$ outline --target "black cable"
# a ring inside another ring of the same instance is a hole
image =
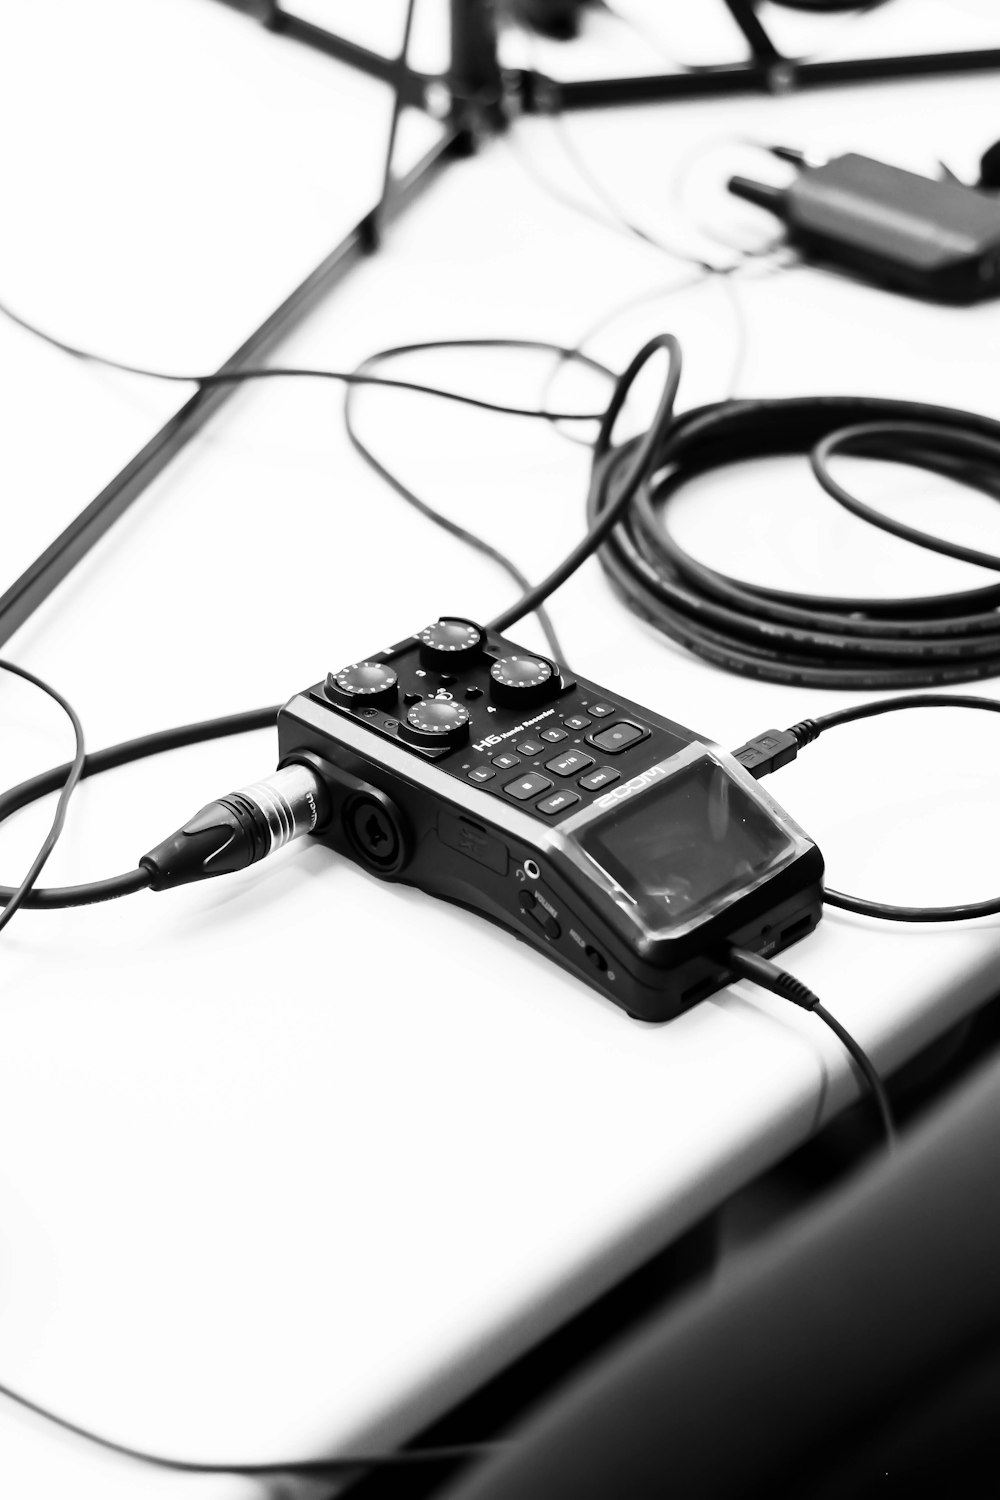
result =
[[[899,599],[839,598],[777,590],[742,582],[696,562],[671,535],[665,521],[670,501],[686,482],[719,466],[764,456],[812,453],[813,468],[828,480],[826,460],[843,440],[867,456],[919,465],[996,495],[1000,486],[1000,423],[973,413],[910,402],[856,396],[727,401],[683,413],[659,431],[631,505],[618,508],[622,486],[632,477],[642,438],[595,454],[587,512],[590,527],[613,509],[621,518],[599,556],[616,591],[632,611],[699,656],[726,669],[770,681],[836,689],[925,687],[980,679],[1000,673],[1000,584],[955,593]],[[909,539],[925,544],[922,533],[910,533]]]
[[[534,610],[572,575],[586,559],[596,553],[632,502],[670,425],[682,366],[681,347],[672,334],[661,334],[646,343],[619,378],[595,441],[594,462],[599,465],[611,454],[628,452],[629,460],[620,476],[613,497],[590,521],[585,537],[549,575],[490,623],[490,628],[502,631]],[[652,423],[641,437],[616,449],[611,449],[611,438],[615,424],[635,380],[654,354],[663,350],[670,356],[664,385]]]
[[[1000,701],[982,697],[944,693],[908,695],[859,705],[800,722],[789,730],[800,749],[812,742],[827,730],[845,724],[899,710],[923,708],[969,708],[1000,713]],[[881,903],[853,896],[827,887],[824,891],[824,901],[829,905],[865,916],[911,923],[940,923],[972,919],[1000,914],[1000,897],[969,903],[947,906],[919,907]]]
[[[209,373],[173,373],[131,364],[73,345],[46,332],[0,302],[0,313],[21,328],[70,356],[129,374],[174,383],[194,384],[203,388],[246,383],[258,380],[295,378],[329,380],[348,385],[372,385],[414,392],[493,412],[533,419],[552,421],[552,412],[494,402],[418,382],[391,379],[357,372],[305,367],[264,367],[224,369]],[[600,421],[602,412],[557,414],[560,421]],[[534,346],[556,353],[561,346],[542,343]]]
[[[79,780],[149,756],[202,742],[274,726],[280,704],[177,727],[135,738],[88,755],[82,755],[82,741],[78,739],[78,758],[27,780],[0,796],[0,823],[31,803],[63,786],[61,807]],[[97,903],[146,888],[152,877],[147,870],[140,868],[106,880],[63,888],[29,889],[17,902],[29,908],[49,909]],[[7,909],[0,917],[0,926],[8,920],[15,893],[11,887],[0,887],[0,904],[7,902]],[[1,664],[36,683],[62,704],[57,694],[22,669]]]
[[[0,932],[10,922],[21,907],[35,905],[38,893],[33,890],[35,882],[55,847],[64,825],[68,804],[75,788],[84,773],[85,755],[84,733],[80,719],[70,703],[53,687],[31,672],[6,660],[0,660],[0,670],[21,677],[51,698],[67,715],[73,728],[75,739],[75,754],[73,760],[60,769],[60,774],[54,785],[62,788],[50,828],[27,872],[16,888],[0,887],[0,903],[6,906],[0,914]]]
[[[194,1474],[229,1474],[250,1477],[281,1476],[330,1478],[364,1469],[403,1468],[431,1465],[444,1465],[482,1458],[505,1447],[499,1443],[404,1449],[396,1452],[345,1455],[329,1458],[307,1460],[299,1459],[261,1463],[210,1463],[177,1459],[145,1451],[103,1436],[45,1407],[4,1384],[0,1384],[0,1396],[16,1404],[65,1431],[103,1449],[156,1468]]]
[[[895,1126],[887,1093],[882,1080],[870,1059],[855,1038],[826,1009],[823,1005],[818,1003],[813,1007],[813,1011],[836,1035],[857,1065],[867,1083],[878,1111],[887,1146],[891,1150],[896,1143]]]
[[[990,438],[980,434],[918,422],[882,423],[848,427],[826,437],[811,451],[810,460],[814,474],[825,491],[841,505],[870,524],[931,551],[1000,572],[1000,556],[947,541],[885,515],[860,500],[834,479],[829,469],[829,460],[836,452],[876,458],[895,457],[897,461],[928,469],[976,485],[994,498],[1000,498],[1000,437]],[[886,437],[892,441],[892,452],[886,449]]]
[[[639,307],[657,300],[666,299],[687,290],[702,286],[710,279],[707,272],[698,271],[682,280],[647,289],[641,293],[633,295],[601,314],[600,318],[590,323],[569,351],[574,360],[580,354],[586,356],[586,346],[619,318]],[[546,407],[554,385],[564,367],[570,360],[570,355],[560,354],[555,357],[542,384],[539,400],[542,407]],[[561,437],[577,446],[593,448],[592,440],[563,430],[558,419],[553,418],[553,428]],[[741,329],[739,360],[742,364],[743,342]],[[739,373],[737,364],[735,374]]]
[[[857,1040],[825,1008],[814,993],[800,981],[770,961],[752,952],[733,947],[727,950],[727,961],[737,975],[816,1015],[835,1033],[858,1067],[870,1091],[878,1112],[887,1147],[891,1150],[897,1141],[891,1106],[884,1084],[877,1070]]]
[[[360,438],[355,425],[356,384],[348,384],[344,394],[344,424],[349,441],[366,464],[404,501],[433,523],[502,567],[524,593],[531,588],[530,582],[513,561],[490,543],[431,507],[391,471]],[[539,350],[555,354],[560,363],[568,361],[582,364],[613,381],[616,373],[578,348],[568,348],[541,341],[503,338],[477,338],[427,341],[393,347],[373,353],[357,367],[358,373],[366,372],[388,360],[440,349],[469,348]],[[555,659],[563,663],[566,659],[551,621],[542,607],[537,612],[541,626]]]

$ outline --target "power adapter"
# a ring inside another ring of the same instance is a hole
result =
[[[727,185],[734,194],[775,214],[787,225],[788,238],[807,258],[841,264],[871,279],[938,301],[969,303],[1000,294],[1000,201],[953,181],[937,181],[860,155],[846,154],[821,165],[808,164],[799,153],[780,148],[774,153],[801,166],[797,179],[784,188],[736,176]]]

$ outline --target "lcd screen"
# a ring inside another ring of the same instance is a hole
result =
[[[635,903],[646,927],[658,930],[688,923],[696,916],[709,915],[725,903],[726,898],[746,888],[794,853],[795,843],[756,800],[714,760],[705,756],[625,803],[580,833],[582,847],[607,871]]]

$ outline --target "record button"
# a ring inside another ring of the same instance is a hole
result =
[[[590,743],[604,752],[616,754],[647,738],[649,732],[628,721],[620,721],[603,729],[589,737]]]

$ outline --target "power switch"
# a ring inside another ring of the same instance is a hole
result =
[[[560,936],[561,930],[559,924],[551,914],[531,891],[522,891],[519,898],[519,904],[522,912],[534,922],[550,940],[555,940]]]

